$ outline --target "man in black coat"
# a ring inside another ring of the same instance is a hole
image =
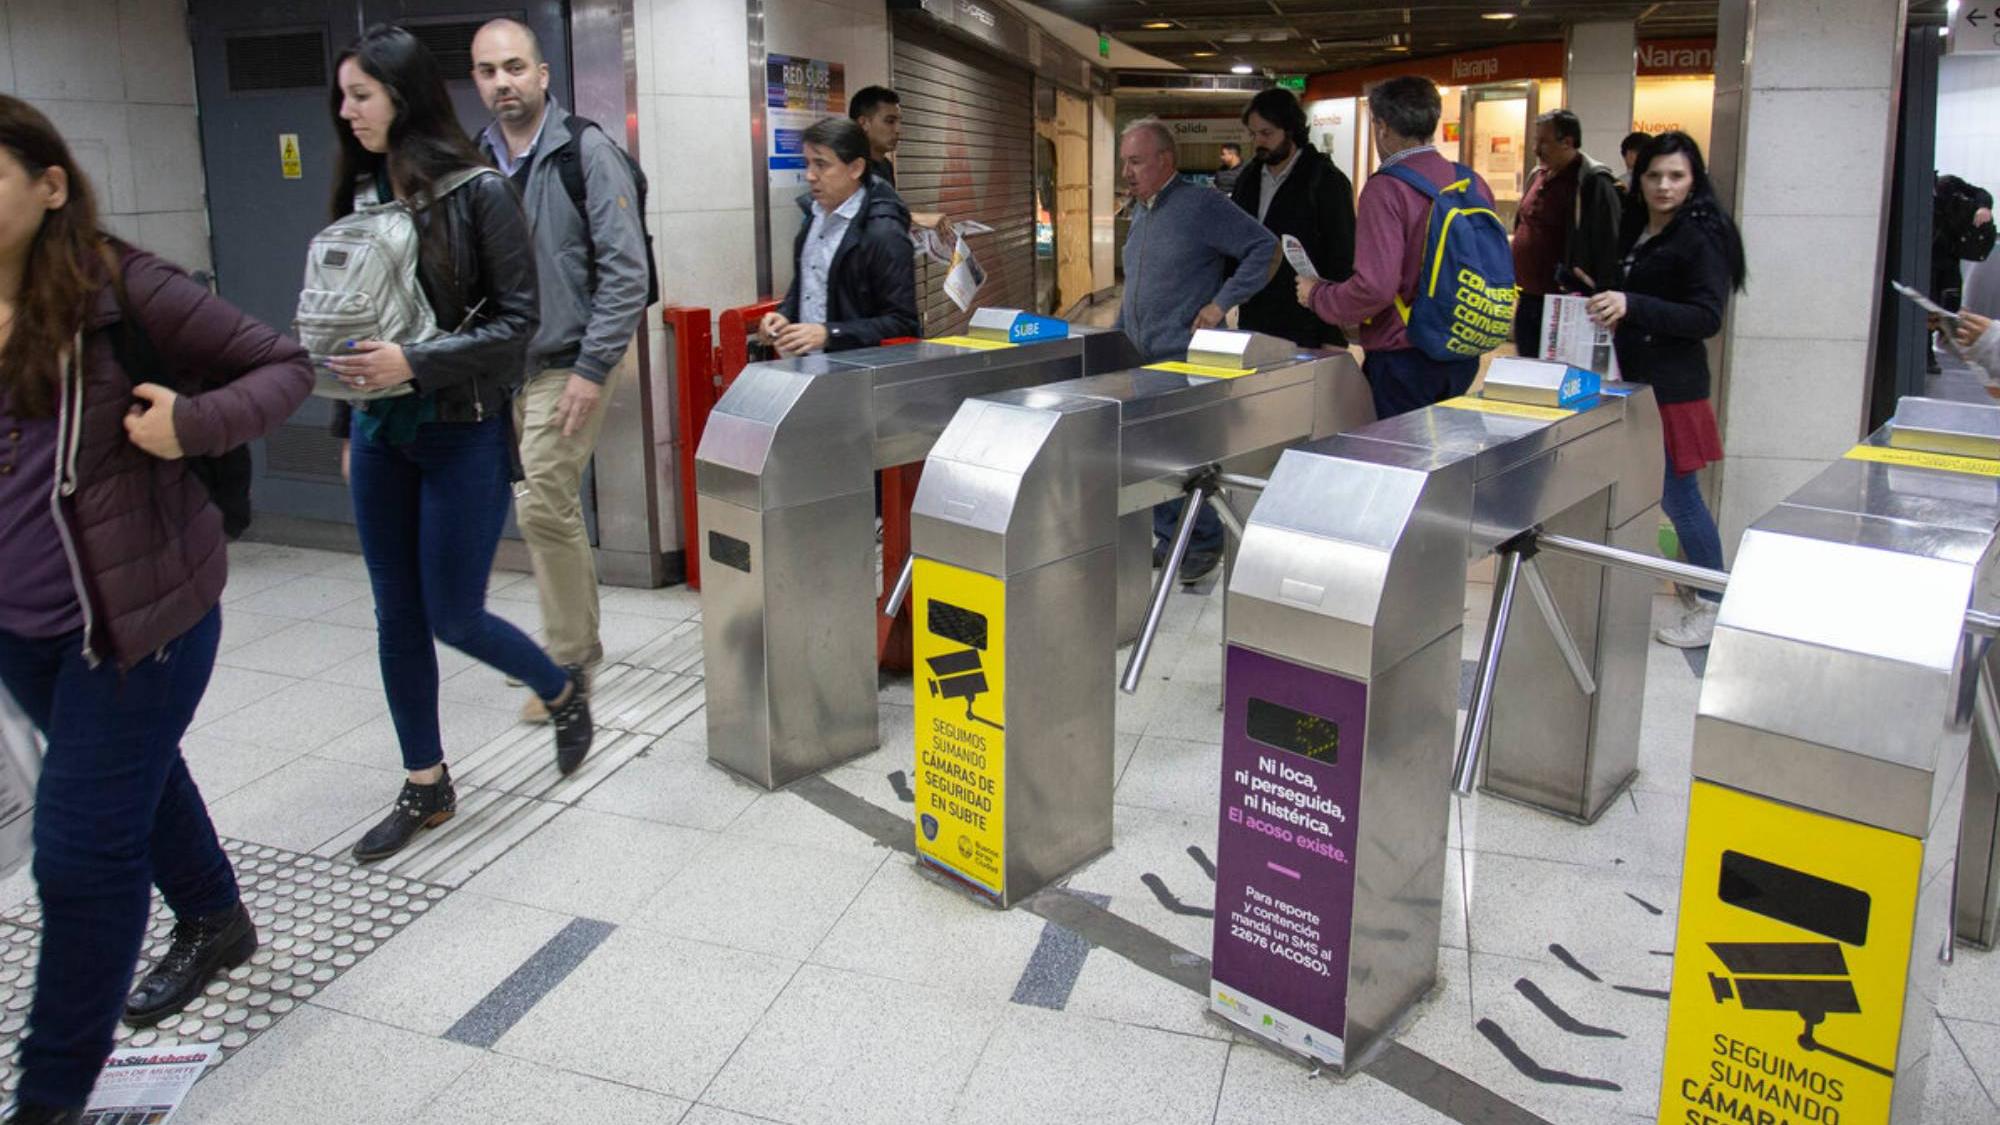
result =
[[[759,334],[785,356],[877,346],[885,339],[916,335],[919,330],[909,212],[892,185],[868,172],[869,142],[861,127],[849,119],[827,118],[806,129],[802,137],[810,193],[798,200],[804,217],[794,248],[795,277],[779,310],[765,316]]]
[[[1259,92],[1242,115],[1255,147],[1255,159],[1245,166],[1230,198],[1282,240],[1288,234],[1300,240],[1322,280],[1337,283],[1352,275],[1355,235],[1354,195],[1350,179],[1308,141],[1306,113],[1290,90],[1274,88]],[[1288,339],[1303,347],[1344,347],[1347,341],[1339,328],[1324,321],[1296,299],[1296,271],[1282,255],[1269,283],[1240,307],[1237,327]]]

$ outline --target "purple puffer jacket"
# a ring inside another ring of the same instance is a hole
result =
[[[130,442],[123,425],[135,383],[155,382],[183,391],[173,410],[176,435],[187,456],[216,455],[278,427],[309,394],[314,375],[300,345],[239,311],[173,266],[144,251],[116,244],[128,307],[168,370],[128,373],[119,368],[107,330],[123,317],[117,295],[109,284],[99,290],[84,320],[80,364],[66,364],[59,404],[55,486],[56,519],[83,607],[85,656],[93,663],[108,658],[126,670],[199,622],[219,599],[226,579],[226,545],[219,513],[184,461],[156,459]]]

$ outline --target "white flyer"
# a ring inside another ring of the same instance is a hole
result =
[[[975,296],[986,280],[985,272],[967,246],[962,233],[957,237],[948,272],[943,284],[943,292],[962,311],[970,307]]]
[[[1588,298],[1580,295],[1549,295],[1544,298],[1541,338],[1540,358],[1595,372],[1606,380],[1618,380],[1619,376],[1612,330],[1602,327],[1590,319],[1587,309]]]
[[[1286,259],[1299,277],[1314,281],[1322,280],[1301,241],[1293,235],[1286,234],[1281,237],[1282,248]]]
[[[222,1050],[218,1044],[174,1044],[144,1048],[124,1048],[113,1052],[102,1070],[82,1115],[80,1125],[167,1125],[196,1081]]]

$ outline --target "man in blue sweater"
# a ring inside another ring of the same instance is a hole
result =
[[[1259,292],[1269,280],[1277,258],[1277,240],[1264,226],[1221,194],[1181,182],[1173,134],[1158,119],[1146,118],[1128,125],[1120,142],[1121,179],[1132,200],[1133,217],[1123,254],[1124,290],[1117,324],[1150,362],[1183,358],[1195,330],[1222,326],[1227,312]],[[1183,584],[1198,582],[1220,563],[1224,546],[1224,530],[1212,511],[1202,511],[1178,577]],[[1180,516],[1182,501],[1174,500],[1155,507],[1156,565],[1164,558]]]

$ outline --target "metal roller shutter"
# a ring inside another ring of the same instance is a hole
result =
[[[901,100],[903,131],[896,162],[898,191],[913,212],[941,211],[954,221],[969,217],[994,228],[995,233],[967,239],[988,277],[974,305],[1032,309],[1035,295],[1032,90],[1030,73],[900,17],[895,26],[893,81]],[[961,331],[971,314],[959,310],[941,290],[948,268],[921,258],[918,267],[918,301],[926,337]]]

